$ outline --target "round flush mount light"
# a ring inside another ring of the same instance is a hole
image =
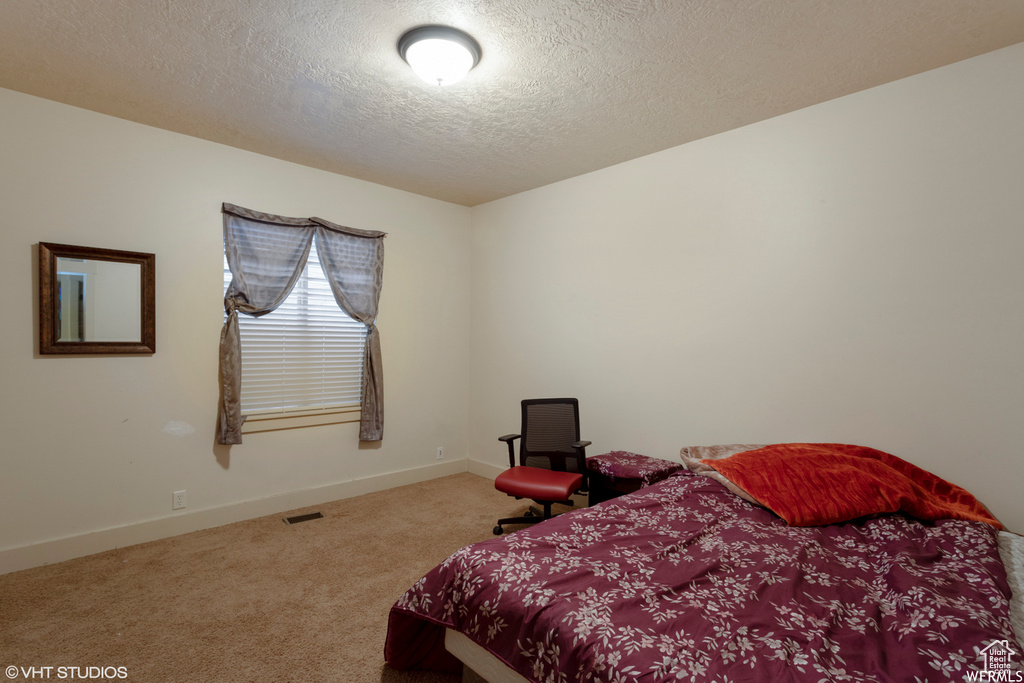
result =
[[[450,85],[460,80],[480,61],[481,51],[479,44],[470,36],[464,32],[450,27],[435,25],[412,28],[400,37],[398,44],[398,51],[402,57],[423,80],[433,85]]]

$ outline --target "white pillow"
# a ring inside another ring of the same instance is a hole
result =
[[[685,447],[681,449],[680,456],[683,463],[693,473],[710,478],[722,484],[736,495],[756,505],[761,505],[742,489],[712,467],[701,462],[703,459],[716,460],[727,458],[738,453],[763,448],[765,444],[729,444],[727,445],[699,446]]]

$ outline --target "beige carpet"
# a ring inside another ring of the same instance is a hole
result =
[[[54,667],[49,678],[56,681],[59,667],[125,667],[130,682],[173,681],[306,681],[447,683],[458,678],[431,674],[394,672],[384,665],[383,651],[388,611],[395,600],[425,572],[463,545],[489,538],[497,517],[520,514],[525,505],[494,490],[492,481],[470,474],[461,474],[287,513],[322,512],[326,517],[290,526],[276,515],[111,551],[58,564],[0,576],[0,667]]]

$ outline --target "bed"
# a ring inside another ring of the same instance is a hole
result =
[[[683,450],[687,468],[652,486],[517,532],[460,549],[412,586],[391,609],[385,655],[391,667],[459,671],[464,664],[487,680],[569,683],[580,681],[905,681],[1024,680],[1019,655],[1021,578],[1024,549],[969,493],[893,456],[862,447],[833,444],[782,444],[765,447],[745,446]]]

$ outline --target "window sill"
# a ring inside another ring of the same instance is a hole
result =
[[[242,434],[284,430],[325,425],[356,422],[360,421],[361,407],[356,407],[329,411],[319,411],[307,413],[248,415],[242,426]]]

